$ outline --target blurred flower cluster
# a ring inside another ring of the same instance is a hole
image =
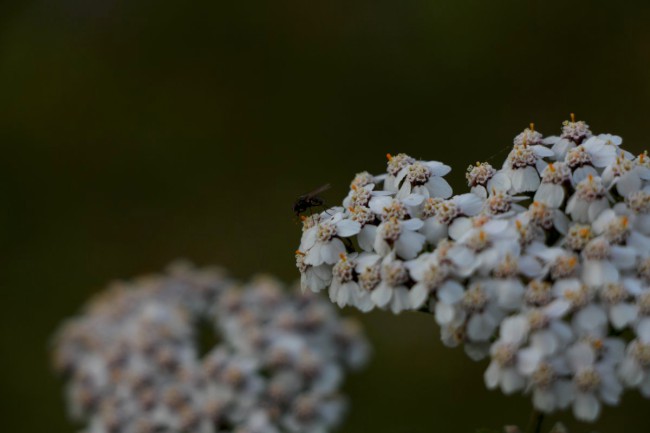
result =
[[[557,423],[547,432],[552,433],[568,433],[568,429],[561,423]],[[522,429],[516,426],[506,426],[504,429],[496,433],[523,433]],[[541,425],[537,430],[541,432]],[[487,430],[485,433],[489,433]],[[479,433],[483,433],[482,431]]]
[[[66,378],[69,409],[74,418],[85,426],[83,431],[92,433],[205,432],[271,433],[276,432],[327,432],[341,421],[346,400],[338,393],[345,371],[365,364],[369,349],[357,323],[340,319],[332,305],[311,294],[286,293],[282,285],[269,277],[260,277],[243,286],[233,282],[218,269],[198,269],[186,264],[175,264],[166,273],[115,284],[89,303],[82,315],[72,319],[61,328],[54,341],[54,366]],[[201,347],[201,323],[217,336],[206,348]]]
[[[389,155],[386,174],[357,173],[341,206],[303,218],[302,240],[296,255],[303,290],[317,292],[327,289],[331,300],[341,306],[351,305],[365,312],[377,308],[394,311],[415,310],[430,312],[441,327],[442,341],[449,346],[462,345],[472,359],[491,359],[484,378],[488,388],[499,388],[505,393],[524,392],[532,395],[534,406],[545,413],[572,406],[576,418],[592,421],[599,416],[602,404],[617,405],[625,388],[637,388],[650,399],[650,160],[645,153],[636,157],[621,148],[622,138],[608,134],[594,135],[585,122],[572,119],[562,124],[561,135],[544,138],[532,125],[516,136],[503,165],[495,167],[487,162],[472,164],[466,171],[469,192],[455,196],[444,178],[451,168],[441,162],[417,160],[405,154]]]

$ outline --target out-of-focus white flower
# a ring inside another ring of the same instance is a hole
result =
[[[233,282],[219,270],[194,268],[187,265],[174,265],[166,275],[142,278],[113,286],[90,303],[83,315],[68,322],[57,335],[54,354],[55,368],[68,379],[67,395],[71,415],[91,432],[180,431],[212,433],[225,431],[259,433],[317,431],[330,431],[341,422],[345,402],[338,393],[345,370],[363,365],[368,355],[368,347],[356,323],[339,319],[332,307],[309,292],[286,294],[279,283],[267,277],[260,277],[243,287]],[[222,342],[206,350],[198,347],[196,323],[204,321],[219,332]]]

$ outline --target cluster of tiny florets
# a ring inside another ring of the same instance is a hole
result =
[[[206,433],[246,433],[330,431],[342,420],[346,401],[338,391],[346,370],[361,366],[366,360],[369,348],[356,322],[340,320],[333,306],[311,294],[286,293],[283,286],[270,277],[260,277],[243,286],[236,284],[217,269],[199,269],[184,264],[173,266],[168,273],[115,284],[88,304],[83,315],[70,320],[58,333],[54,343],[54,366],[67,381],[67,399],[71,416],[89,433],[189,432]],[[202,337],[201,322],[210,338]]]
[[[388,155],[387,173],[373,176],[365,172],[356,177],[365,179],[362,186],[357,181],[342,205],[319,214],[317,224],[305,224],[297,256],[303,290],[316,292],[327,290],[332,301],[341,306],[353,306],[361,310],[388,309],[396,313],[409,310],[431,312],[440,326],[443,342],[450,346],[462,345],[473,359],[490,358],[491,362],[485,374],[486,385],[509,394],[518,391],[530,394],[536,408],[546,413],[572,406],[576,417],[585,421],[598,418],[602,404],[618,404],[624,388],[634,388],[650,399],[650,161],[645,153],[636,157],[621,148],[622,138],[608,134],[593,135],[587,124],[572,117],[562,125],[561,136],[544,137],[531,126],[515,137],[513,146],[500,169],[480,161],[466,170],[469,193],[454,195],[444,177],[451,168],[438,161],[419,161],[405,154]],[[364,188],[363,218],[359,218],[359,203],[354,203],[358,188]],[[318,236],[326,226],[331,237]]]

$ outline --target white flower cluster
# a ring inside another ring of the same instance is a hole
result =
[[[377,176],[364,172],[356,175],[342,206],[304,218],[301,244],[296,256],[303,289],[317,292],[327,288],[332,301],[341,306],[352,305],[365,312],[377,308],[394,311],[417,310],[433,313],[441,329],[443,343],[451,347],[462,344],[472,359],[491,358],[484,380],[489,388],[498,388],[508,394],[520,391],[531,394],[534,406],[545,413],[572,406],[575,416],[582,420],[596,420],[602,404],[618,404],[624,388],[637,388],[650,399],[650,159],[645,153],[635,157],[621,148],[621,138],[607,134],[593,135],[586,123],[572,119],[562,125],[562,135],[544,138],[532,125],[514,138],[514,145],[500,169],[485,162],[470,166],[466,174],[470,192],[454,196],[443,176],[451,170],[446,164],[417,160],[405,154],[388,155],[387,173]]]
[[[128,283],[117,283],[90,303],[82,316],[73,319],[63,326],[55,340],[54,365],[68,381],[67,394],[71,415],[85,426],[84,432],[99,433],[193,432],[198,433],[234,432],[240,433],[327,432],[341,421],[346,401],[338,391],[346,370],[364,365],[369,348],[356,322],[341,320],[332,305],[313,295],[287,294],[276,280],[261,277],[244,286],[238,286],[214,269],[197,269],[187,265],[175,265],[165,275],[142,278]],[[199,353],[199,322],[206,322],[222,339],[204,354]]]

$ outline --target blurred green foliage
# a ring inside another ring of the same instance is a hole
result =
[[[500,163],[513,136],[533,121],[544,134],[554,134],[572,110],[599,132],[622,134],[629,150],[640,152],[650,139],[650,6],[647,2],[557,1],[404,0],[227,2],[150,0],[30,0],[0,4],[0,248],[0,345],[1,431],[68,432],[60,384],[49,371],[47,343],[56,326],[109,280],[157,270],[176,257],[187,257],[201,264],[221,263],[242,278],[257,272],[271,272],[288,280],[297,277],[292,255],[301,234],[290,209],[296,196],[328,181],[335,186],[325,197],[333,203],[339,201],[356,171],[382,171],[385,152],[406,152],[422,158],[443,160],[454,167],[450,180],[462,190],[464,168],[478,159]],[[529,414],[529,399],[485,391],[481,375],[485,365],[472,363],[460,351],[442,348],[432,316],[375,313],[362,317],[376,347],[373,365],[347,382],[353,409],[342,432],[412,433],[437,431],[464,432],[507,424],[524,424]],[[577,424],[564,415],[572,432],[648,432],[643,412],[650,402],[629,394],[620,408],[607,408],[596,426]]]

